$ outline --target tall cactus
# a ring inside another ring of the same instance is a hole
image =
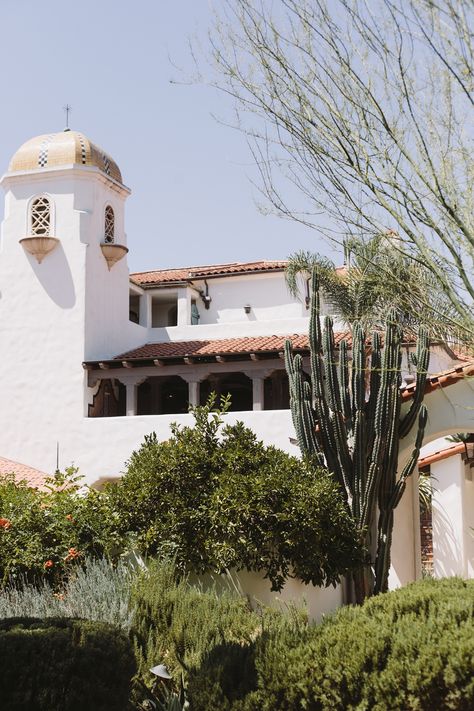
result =
[[[302,454],[325,466],[340,486],[345,503],[356,521],[368,556],[367,565],[354,575],[354,597],[360,603],[366,596],[387,590],[393,528],[394,512],[405,490],[407,479],[415,471],[428,414],[423,399],[429,362],[429,340],[426,330],[420,329],[414,361],[417,371],[415,395],[407,412],[401,415],[401,391],[402,328],[397,324],[395,311],[389,313],[382,346],[379,332],[373,332],[369,356],[365,333],[359,323],[354,323],[352,338],[352,363],[349,367],[348,343],[342,339],[337,355],[332,320],[327,316],[321,330],[319,288],[317,274],[313,272],[309,338],[311,375],[309,383],[303,371],[303,361],[300,355],[293,355],[290,340],[285,345],[285,360],[290,386],[290,405],[299,447]],[[399,441],[409,434],[417,426],[415,444],[410,459],[402,470],[398,472]]]

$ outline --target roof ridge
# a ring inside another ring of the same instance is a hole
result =
[[[187,271],[192,272],[207,269],[217,269],[221,267],[244,266],[260,264],[286,264],[288,260],[282,259],[257,259],[259,260],[245,261],[238,261],[190,266],[170,267],[133,272],[130,273],[130,277],[144,274],[157,273],[179,271]]]

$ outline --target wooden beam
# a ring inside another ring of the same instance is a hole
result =
[[[250,353],[250,359],[253,361],[259,361],[261,359],[259,355],[255,353]]]
[[[227,358],[224,357],[219,355],[216,355],[215,357],[216,361],[220,363],[224,363],[227,362]]]
[[[125,360],[122,361],[122,366],[129,369],[133,368],[133,366],[129,361]]]
[[[191,358],[186,356],[186,357],[183,358],[184,363],[188,365],[190,365],[194,364],[194,360]]]
[[[164,364],[162,360],[158,359],[153,359],[153,364],[157,367],[163,367]]]
[[[104,362],[99,362],[99,368],[105,370],[110,368],[110,365]]]

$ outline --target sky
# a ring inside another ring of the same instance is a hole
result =
[[[282,259],[300,249],[330,253],[315,231],[274,215],[262,215],[256,204],[263,201],[251,179],[257,177],[244,134],[217,122],[215,115],[226,119],[232,111],[231,101],[225,94],[185,79],[192,76],[194,66],[188,42],[195,37],[204,49],[213,11],[208,0],[42,0],[0,0],[0,51],[3,98],[0,119],[0,171],[6,172],[10,158],[21,144],[33,136],[62,130],[65,125],[64,104],[72,105],[70,127],[84,133],[117,161],[125,183],[133,191],[125,209],[130,271],[263,259]]]

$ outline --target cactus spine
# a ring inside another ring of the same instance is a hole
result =
[[[387,590],[393,527],[394,511],[404,492],[408,478],[414,471],[423,439],[427,413],[423,400],[429,361],[429,339],[425,329],[420,328],[414,360],[417,371],[415,395],[406,414],[401,414],[401,385],[402,333],[394,311],[389,312],[382,346],[380,334],[373,332],[369,359],[365,333],[359,323],[354,323],[352,338],[352,364],[349,368],[348,345],[344,339],[340,342],[338,358],[334,337],[332,320],[327,316],[321,330],[319,288],[317,274],[313,272],[309,337],[310,347],[310,383],[305,379],[302,356],[292,354],[290,340],[285,345],[285,359],[290,387],[290,407],[301,454],[326,467],[340,486],[345,501],[358,525],[362,542],[368,553],[367,566],[354,575],[354,593],[356,601],[361,602],[366,596]],[[398,472],[399,441],[408,435],[416,425],[417,431],[412,455],[402,471]]]

